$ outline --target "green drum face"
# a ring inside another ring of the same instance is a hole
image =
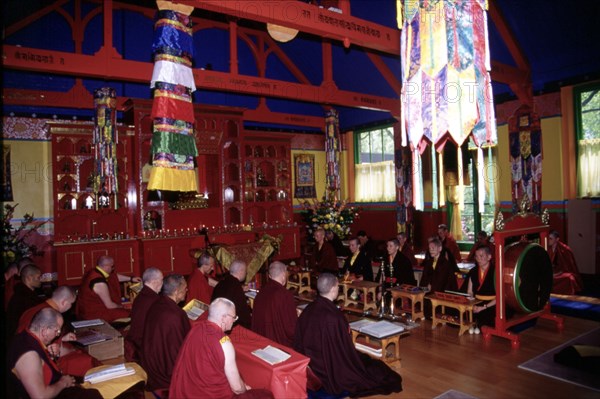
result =
[[[543,309],[549,299],[553,281],[552,268],[550,259],[545,249],[537,243],[523,243],[519,242],[508,247],[505,252],[504,278],[503,279],[505,297],[507,304],[517,311],[528,313],[536,312]]]

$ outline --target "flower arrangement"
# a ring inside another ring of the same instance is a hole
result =
[[[23,258],[35,255],[43,255],[36,246],[27,242],[28,238],[42,226],[46,223],[45,221],[40,223],[35,223],[33,214],[25,214],[20,225],[15,229],[11,222],[17,204],[13,206],[6,204],[4,210],[2,232],[1,243],[2,241],[2,254],[5,267],[12,262],[18,261]]]
[[[329,195],[325,194],[321,201],[314,199],[311,204],[308,200],[303,203],[302,217],[305,222],[310,238],[317,228],[321,227],[326,230],[331,230],[341,239],[347,238],[351,232],[350,227],[356,218],[358,218],[361,209],[357,207],[348,206],[348,200],[340,201],[336,200],[334,195]]]

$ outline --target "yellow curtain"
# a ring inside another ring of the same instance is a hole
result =
[[[461,215],[461,211],[459,206],[460,200],[460,190],[458,185],[454,185],[452,186],[448,186],[448,194],[447,199],[452,205],[452,216],[451,223],[448,227],[453,237],[457,240],[463,240],[462,228]]]
[[[595,138],[595,139],[578,140],[579,158],[579,192],[580,196],[591,197],[595,197],[600,196],[600,139]]]
[[[358,202],[396,202],[395,177],[395,167],[393,161],[385,161],[383,162],[359,164],[355,165],[355,200]]]

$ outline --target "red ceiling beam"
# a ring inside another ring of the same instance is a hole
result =
[[[489,14],[500,35],[519,69],[530,71],[530,66],[525,54],[508,24],[504,16],[498,7],[495,1],[489,1]]]
[[[194,69],[195,81],[199,89],[223,91],[294,100],[371,109],[394,112],[399,109],[399,100],[395,99],[347,91],[339,90],[333,85],[316,86],[307,84],[288,82],[245,75],[236,75],[223,72]],[[113,57],[104,48],[94,55],[86,55],[5,45],[3,49],[3,66],[8,68],[48,73],[55,73],[75,76],[148,83],[151,79],[153,64]]]
[[[387,82],[398,95],[400,95],[401,89],[401,83],[397,78],[397,74],[391,71],[388,67],[384,62],[380,56],[366,50],[366,54],[371,61]]]
[[[244,1],[186,0],[177,2],[192,6],[196,8],[233,16],[237,18],[281,25],[325,38],[328,38],[342,42],[347,41],[352,44],[399,56],[400,46],[400,35],[399,30],[390,28],[346,14],[338,13],[299,1]]]

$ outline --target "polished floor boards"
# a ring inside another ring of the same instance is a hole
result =
[[[520,369],[518,365],[565,342],[599,326],[597,322],[569,317],[565,317],[565,329],[559,333],[551,320],[538,320],[536,325],[521,332],[520,336],[521,344],[519,349],[512,349],[509,340],[493,337],[489,343],[484,343],[482,335],[464,335],[459,338],[457,328],[441,326],[431,331],[431,323],[425,320],[419,328],[412,330],[411,335],[402,339],[400,344],[401,366],[396,363],[391,366],[402,375],[404,392],[386,397],[411,398],[433,398],[451,389],[462,392],[481,399],[490,398],[600,398],[600,393],[581,387]]]

